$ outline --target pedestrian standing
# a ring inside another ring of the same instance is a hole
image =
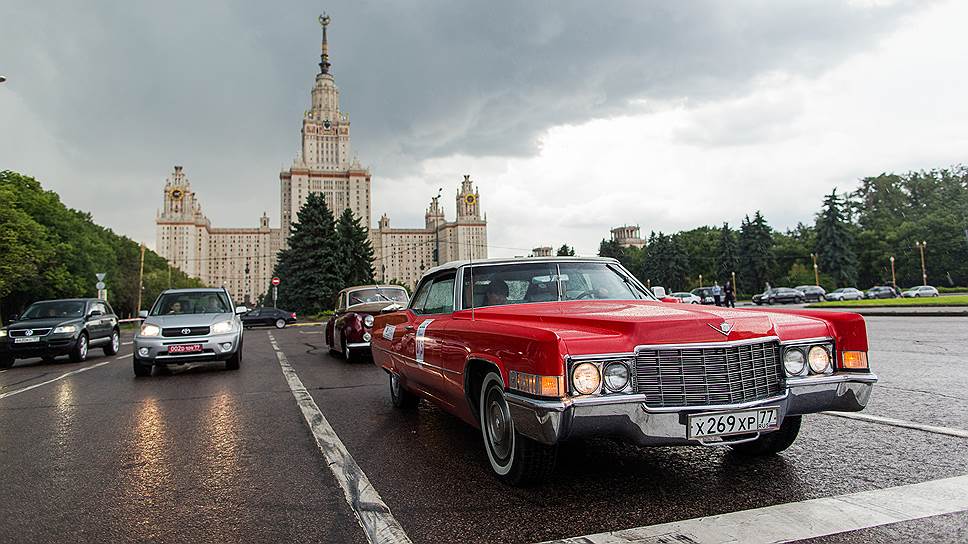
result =
[[[728,307],[735,307],[735,295],[733,287],[731,281],[728,279],[724,286],[725,304]]]
[[[722,299],[721,301],[722,294],[722,290],[717,281],[714,285],[712,289],[712,293],[714,300],[716,306],[722,306]]]

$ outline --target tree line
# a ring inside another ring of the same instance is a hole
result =
[[[768,283],[774,286],[814,285],[815,281],[813,263],[816,258],[820,284],[828,290],[847,286],[865,288],[878,284],[892,285],[891,256],[898,287],[920,285],[922,281],[919,243],[925,243],[925,260],[929,284],[945,287],[968,285],[968,167],[957,166],[953,168],[865,177],[854,192],[840,194],[836,188],[826,195],[812,224],[800,224],[783,232],[772,228],[759,210],[743,218],[737,230],[726,223],[718,227],[704,226],[674,233],[651,232],[644,248],[624,248],[612,240],[601,240],[599,255],[617,258],[642,281],[676,291],[689,290],[702,284],[725,283],[735,271],[739,292],[760,293]]]
[[[135,315],[139,288],[140,244],[94,223],[90,214],[66,207],[55,192],[44,190],[39,180],[8,170],[0,171],[0,318],[19,313],[35,300],[97,296],[95,273],[105,273],[109,304],[123,317]],[[169,266],[166,260],[152,251],[145,250],[143,305],[149,305],[164,288],[201,286],[200,282]]]
[[[290,227],[287,248],[280,251],[274,275],[281,279],[276,306],[305,314],[314,315],[334,308],[336,294],[345,287],[374,283],[373,259],[374,255],[367,228],[347,207],[337,220],[321,193],[310,193],[298,214],[298,221]],[[260,303],[271,303],[271,287]]]

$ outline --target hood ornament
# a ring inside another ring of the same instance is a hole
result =
[[[733,328],[733,325],[725,321],[717,326],[712,324],[707,324],[712,328],[723,335],[728,336]]]

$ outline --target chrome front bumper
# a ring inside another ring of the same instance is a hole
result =
[[[705,412],[746,409],[764,406],[777,406],[780,423],[785,416],[831,411],[860,411],[866,406],[877,376],[872,374],[842,373],[829,376],[787,379],[785,392],[776,397],[740,404],[679,408],[651,408],[644,405],[645,396],[636,394],[619,396],[570,398],[562,400],[540,400],[511,393],[506,394],[515,429],[523,435],[545,444],[554,444],[572,438],[595,436],[612,436],[643,445],[663,446],[672,445],[697,445],[700,441],[687,438],[687,415]]]

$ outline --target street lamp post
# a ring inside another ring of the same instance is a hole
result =
[[[925,256],[924,252],[926,247],[926,241],[916,242],[916,246],[920,251],[921,264],[922,272],[922,278],[923,282],[922,285],[927,285],[927,281],[925,260]]]
[[[435,205],[434,216],[435,247],[434,252],[434,266],[440,266],[439,245],[439,225],[440,227],[439,218],[439,200],[442,194],[442,188],[439,188],[437,197],[434,200]]]
[[[817,255],[814,253],[810,254],[813,260],[813,266],[815,277],[815,285],[819,287],[819,277],[817,259]]]
[[[701,288],[703,287],[703,283],[702,274],[699,274],[698,278],[699,280],[699,287]]]
[[[896,292],[897,289],[895,271],[895,257],[892,255],[890,258],[892,277],[892,285]]]

